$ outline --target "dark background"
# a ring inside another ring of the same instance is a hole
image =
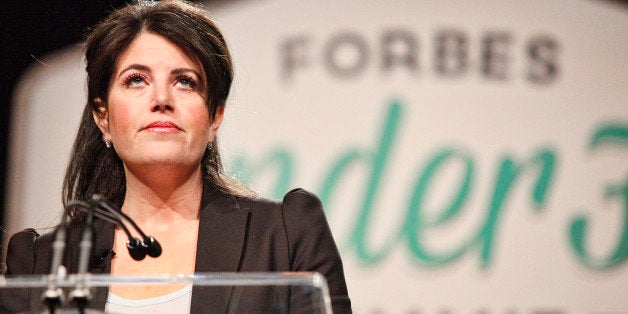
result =
[[[37,59],[41,59],[47,54],[53,51],[82,41],[86,33],[87,28],[97,23],[111,12],[131,2],[127,0],[62,0],[0,0],[0,134],[0,227],[5,228],[4,219],[7,181],[9,137],[12,100],[15,86],[23,72]],[[6,237],[0,229],[0,240]],[[212,4],[221,2],[214,0]]]
[[[0,0],[0,93],[0,227],[4,227],[6,177],[7,169],[12,95],[17,81],[23,72],[36,58],[40,59],[48,53],[71,44],[81,42],[85,34],[86,28],[95,24],[113,10],[122,6],[131,1],[116,0],[112,1],[96,0]],[[602,2],[610,2],[615,5],[621,10],[628,8],[628,0],[596,0]],[[234,1],[224,0],[204,1],[222,5]],[[0,239],[4,236],[0,230]],[[617,30],[623,33],[627,30]]]

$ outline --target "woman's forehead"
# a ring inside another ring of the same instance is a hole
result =
[[[201,74],[202,68],[196,56],[191,56],[183,49],[163,36],[154,33],[144,32],[138,35],[129,45],[126,49],[123,50],[117,58],[115,72],[118,73],[130,65],[137,64],[151,68],[155,67],[172,68],[189,68]]]

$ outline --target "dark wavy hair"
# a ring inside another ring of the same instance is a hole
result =
[[[115,11],[89,32],[85,44],[85,50],[88,96],[64,179],[62,198],[64,206],[73,200],[87,201],[95,193],[101,194],[119,206],[123,204],[126,187],[126,181],[122,161],[113,149],[106,147],[102,139],[102,134],[94,121],[93,113],[98,111],[99,99],[107,103],[109,85],[115,70],[117,58],[141,32],[148,32],[160,35],[169,40],[198,62],[202,69],[206,103],[212,122],[218,108],[225,105],[233,78],[233,71],[231,57],[222,34],[203,9],[184,1],[166,1],[158,2],[141,0],[135,3]],[[244,187],[225,174],[221,161],[216,139],[213,146],[206,149],[201,161],[204,185],[208,184],[225,193],[236,194],[244,193]],[[78,212],[74,212],[71,217],[75,219],[81,216]]]

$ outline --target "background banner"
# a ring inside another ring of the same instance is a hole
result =
[[[241,1],[210,10],[224,33],[234,56],[236,78],[219,138],[228,170],[264,195],[279,199],[292,187],[303,186],[320,196],[344,260],[351,299],[357,313],[628,313],[628,103],[627,13],[605,3],[589,1],[306,1]],[[10,233],[28,226],[51,227],[60,214],[60,188],[68,155],[85,100],[84,73],[80,49],[72,48],[50,56],[27,74],[16,97],[9,197]]]

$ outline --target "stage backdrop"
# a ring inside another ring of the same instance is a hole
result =
[[[316,192],[325,204],[328,219],[343,255],[350,294],[357,313],[626,313],[628,309],[628,88],[628,18],[625,10],[599,1],[308,1],[240,1],[211,10],[224,32],[235,58],[236,78],[220,140],[230,172],[265,194],[278,199],[290,188],[300,186]],[[79,47],[73,47],[36,63],[23,82],[16,98],[9,200],[11,232],[28,226],[47,227],[59,216],[62,175],[84,101],[85,83]]]

